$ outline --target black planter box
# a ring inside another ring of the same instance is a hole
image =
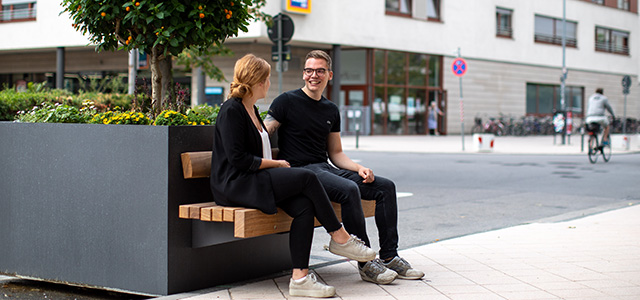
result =
[[[50,281],[84,285],[156,295],[164,295],[204,288],[265,275],[290,268],[288,233],[228,242],[200,248],[192,248],[192,231],[196,221],[178,219],[179,204],[212,201],[207,179],[183,179],[180,158],[182,152],[212,150],[213,126],[168,126],[65,124],[37,124],[0,122],[0,273],[30,277]],[[229,229],[220,224],[220,232]]]

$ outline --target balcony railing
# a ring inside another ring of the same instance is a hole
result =
[[[598,51],[608,52],[613,53],[629,55],[629,47],[626,45],[617,45],[609,43],[603,42],[596,42],[595,49]]]
[[[4,10],[0,11],[0,22],[6,22],[22,20],[35,20],[37,11],[35,7],[34,8],[18,9],[8,10]]]
[[[535,41],[538,42],[554,44],[561,45],[562,43],[562,36],[552,35],[554,36],[536,33],[534,36]],[[577,45],[577,39],[572,37],[566,37],[566,46],[569,47],[576,47]]]
[[[512,28],[510,27],[496,27],[496,34],[497,36],[510,37],[512,36]]]

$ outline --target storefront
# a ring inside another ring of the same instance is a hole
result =
[[[360,129],[362,134],[385,135],[423,135],[428,133],[427,118],[429,105],[432,101],[436,102],[441,111],[447,107],[447,98],[442,86],[442,56],[386,50],[368,49],[343,49],[341,53],[340,79],[341,83],[341,90],[339,104],[347,123],[343,129],[345,133],[354,133],[356,128],[352,123],[360,121],[364,125]],[[438,116],[438,132],[446,135],[446,116]]]

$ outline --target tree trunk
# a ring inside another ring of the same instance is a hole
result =
[[[152,87],[152,107],[153,115],[155,116],[160,113],[162,105],[162,77],[163,75],[160,69],[160,57],[162,54],[161,48],[157,46],[152,48],[152,52],[150,56],[151,81]]]
[[[152,108],[154,116],[159,114],[163,108],[167,108],[171,106],[171,101],[172,71],[171,56],[162,54],[164,51],[163,47],[158,45],[158,46],[152,48],[150,63],[152,87]]]
[[[162,107],[166,109],[168,108],[173,109],[177,109],[174,104],[175,99],[174,99],[172,91],[173,91],[172,86],[173,81],[172,72],[172,55],[167,55],[159,62],[159,68],[161,75],[161,87]]]

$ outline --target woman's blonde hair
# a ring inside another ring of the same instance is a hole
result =
[[[247,54],[241,58],[235,63],[234,70],[234,78],[230,85],[230,89],[229,98],[242,98],[246,96],[250,96],[253,94],[252,87],[257,84],[265,81],[269,77],[271,66],[263,59],[251,54]]]

